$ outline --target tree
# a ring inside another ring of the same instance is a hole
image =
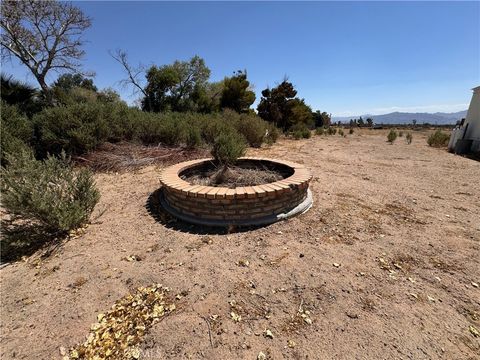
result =
[[[312,113],[314,119],[315,125],[315,127],[329,126],[331,123],[331,114],[329,114],[326,112],[322,112],[318,110],[317,111]]]
[[[256,97],[254,92],[250,90],[250,84],[247,78],[247,71],[238,71],[235,75],[230,78],[226,77],[223,82],[223,88],[220,101],[220,108],[229,108],[239,113],[243,113],[248,112],[250,107],[254,102]]]
[[[368,127],[372,127],[373,125],[373,119],[369,117],[369,118],[366,119],[366,120]]]
[[[312,109],[305,103],[304,99],[295,98],[289,101],[290,111],[287,117],[287,128],[291,128],[296,125],[299,127],[308,128],[312,128],[314,125],[314,121],[312,113]]]
[[[262,97],[257,108],[258,115],[265,120],[273,123],[285,131],[289,130],[293,127],[312,127],[314,120],[311,108],[305,103],[304,99],[300,99],[296,97],[297,93],[293,84],[285,80],[276,87],[272,89],[268,88],[262,91]]]
[[[45,76],[51,71],[62,72],[80,72],[81,65],[78,60],[85,54],[82,49],[83,41],[80,36],[91,24],[91,19],[78,8],[69,3],[59,2],[51,0],[39,1],[14,1],[6,0],[1,2],[1,10],[0,25],[3,30],[0,39],[2,54],[2,59],[15,57],[30,70],[44,92],[47,100],[51,102],[51,97]]]
[[[258,115],[265,120],[272,123],[276,126],[282,128],[283,130],[287,130],[289,121],[287,120],[290,113],[290,107],[289,101],[293,99],[297,95],[297,91],[294,88],[293,84],[285,80],[273,89],[268,88],[262,91],[262,97],[257,108]]]
[[[209,113],[216,112],[220,110],[220,101],[224,86],[223,80],[218,82],[210,82],[203,85],[199,85],[195,86],[194,90],[191,96],[191,100],[195,105],[195,111],[202,113]]]
[[[359,127],[363,127],[365,124],[365,123],[362,117],[360,115],[360,118],[358,120],[358,125]]]
[[[147,81],[147,85],[145,88],[146,97],[142,100],[142,108],[147,111],[159,112],[168,110],[181,112],[188,111],[195,111],[196,104],[194,100],[193,94],[206,85],[210,74],[210,70],[205,64],[204,60],[198,56],[194,56],[188,61],[176,61],[170,65],[164,65],[160,67],[154,66],[149,68],[146,75]]]
[[[98,91],[97,87],[94,84],[92,79],[85,78],[80,74],[63,74],[54,82],[52,86],[67,92],[76,87],[82,88],[96,92]]]

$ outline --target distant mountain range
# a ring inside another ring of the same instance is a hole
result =
[[[372,118],[375,124],[411,124],[414,119],[417,121],[417,124],[429,123],[435,125],[441,125],[454,124],[459,120],[466,117],[467,110],[451,113],[435,112],[437,113],[418,113],[396,112],[380,115],[372,115],[366,114],[361,116],[365,120],[369,117]],[[332,117],[332,122],[337,122],[348,123],[352,119],[358,119],[360,116],[336,117]]]

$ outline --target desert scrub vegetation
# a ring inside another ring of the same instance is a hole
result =
[[[74,170],[64,152],[60,157],[49,156],[44,160],[35,160],[32,153],[28,151],[23,151],[14,156],[7,154],[8,167],[2,169],[1,190],[2,194],[1,203],[4,208],[13,219],[34,222],[44,227],[46,231],[53,233],[65,233],[71,230],[78,228],[87,223],[92,212],[99,199],[99,193],[97,189],[91,172],[87,169]]]
[[[14,152],[18,149],[32,147],[37,158],[45,158],[47,154],[58,155],[63,151],[68,155],[78,156],[92,151],[105,142],[115,143],[122,141],[136,142],[148,145],[186,146],[192,148],[212,145],[216,137],[224,130],[235,131],[242,135],[250,146],[259,147],[264,143],[274,143],[279,135],[278,129],[254,114],[240,114],[230,110],[211,114],[170,112],[160,113],[145,112],[122,103],[87,102],[62,106],[48,107],[37,113],[30,119],[20,113],[15,106],[2,104],[2,164],[6,164],[5,153]]]
[[[328,136],[329,135],[335,135],[337,133],[337,129],[333,127],[328,127],[326,132]]]
[[[397,138],[397,134],[396,130],[392,129],[391,129],[388,134],[387,137],[387,141],[391,144],[395,143],[394,142]]]
[[[349,134],[352,135],[354,133],[354,129],[352,128],[349,129]]]
[[[0,142],[1,166],[5,166],[8,164],[7,157],[7,153],[14,153],[28,150],[28,145],[33,137],[33,127],[31,122],[25,115],[21,114],[16,106],[9,105],[5,103],[2,103],[1,108],[1,116],[0,127],[1,131]]]
[[[405,139],[407,144],[411,144],[413,140],[413,135],[409,132],[407,132]]]
[[[337,131],[340,136],[344,136],[345,134],[343,127],[338,129],[332,126],[327,126],[329,127],[320,127],[315,129],[315,134],[318,135],[336,135],[337,133]],[[351,134],[354,132],[353,131],[351,128],[349,133]]]
[[[434,147],[443,147],[448,145],[448,142],[451,136],[438,129],[428,137],[427,142],[429,146]]]
[[[291,133],[294,139],[298,140],[299,139],[307,139],[311,137],[311,132],[309,128],[302,123],[298,123],[300,124],[297,124],[291,128]]]

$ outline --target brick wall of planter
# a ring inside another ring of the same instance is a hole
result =
[[[180,163],[165,169],[160,178],[162,184],[165,199],[169,206],[182,214],[199,219],[212,220],[222,220],[236,222],[244,220],[252,220],[288,212],[299,204],[306,198],[308,186],[311,176],[310,172],[303,165],[285,161],[260,158],[247,157],[243,159],[275,163],[293,168],[292,175],[282,180],[267,184],[248,187],[238,187],[234,189],[197,185],[193,185],[181,179],[179,175],[186,170],[200,165],[212,159],[201,159]]]

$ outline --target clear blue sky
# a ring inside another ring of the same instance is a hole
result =
[[[204,58],[212,72],[211,80],[218,80],[238,69],[246,69],[257,94],[257,104],[262,89],[280,82],[285,75],[294,83],[300,96],[315,109],[330,112],[337,116],[386,113],[393,111],[457,111],[467,109],[471,96],[470,88],[480,85],[480,2],[305,2],[301,3],[281,2],[204,2],[189,3],[135,2],[76,2],[93,20],[93,25],[84,36],[89,42],[86,46],[85,69],[96,71],[95,83],[101,88],[112,87],[118,90],[124,99],[131,103],[130,90],[118,87],[118,81],[124,77],[121,67],[107,54],[109,49],[121,48],[128,51],[132,63],[159,64],[172,63],[175,59],[186,60],[196,54]],[[25,80],[33,81],[19,65],[4,65],[3,70]]]

